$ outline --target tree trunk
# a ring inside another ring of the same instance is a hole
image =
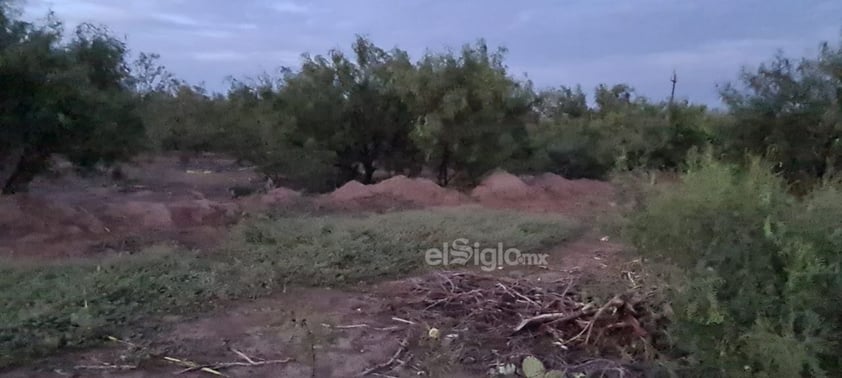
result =
[[[353,165],[343,164],[335,164],[335,166],[338,170],[339,178],[339,185],[343,185],[343,184],[353,180],[357,180],[358,173],[357,169]]]
[[[28,185],[44,167],[49,154],[37,153],[32,154],[25,149],[21,149],[22,152],[17,160],[17,164],[11,166],[11,171],[7,178],[2,183],[2,194],[11,194],[26,191]],[[6,171],[5,163],[6,164],[5,158],[3,171]]]
[[[0,154],[0,188],[2,188],[2,194],[7,194],[7,187],[9,187],[10,180],[13,179],[19,169],[19,166],[24,154],[24,148],[20,147],[18,148],[11,149]]]
[[[374,162],[367,161],[363,162],[364,174],[364,184],[372,184],[373,182],[373,176],[376,169],[373,163]]]
[[[449,179],[448,169],[450,157],[450,153],[449,149],[446,145],[442,145],[442,155],[440,163],[438,169],[438,182],[440,186],[447,187]]]

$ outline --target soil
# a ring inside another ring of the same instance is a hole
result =
[[[219,235],[213,241],[221,240],[228,226],[239,219],[242,206],[229,195],[228,191],[231,186],[257,185],[260,177],[251,169],[238,166],[233,160],[213,155],[199,155],[185,163],[175,156],[143,157],[121,168],[124,178],[116,180],[105,174],[82,177],[69,170],[40,178],[31,184],[30,193],[0,197],[0,257],[20,259],[53,259],[96,255],[104,252],[121,253],[133,253],[147,245],[165,242],[173,242],[191,248],[209,246],[215,244],[204,239],[207,235]],[[132,245],[131,250],[113,250],[102,246]]]
[[[614,211],[615,192],[610,184],[591,180],[569,180],[553,174],[522,178],[500,171],[489,176],[469,194],[441,187],[429,180],[396,176],[371,186],[352,181],[326,196],[308,196],[282,187],[236,200],[227,190],[234,185],[260,185],[260,177],[252,169],[240,167],[232,160],[213,155],[202,155],[185,163],[176,156],[142,158],[123,169],[127,179],[116,181],[104,177],[84,178],[69,174],[35,181],[29,194],[0,198],[0,258],[53,260],[113,253],[134,253],[146,246],[164,241],[177,243],[190,248],[211,249],[224,239],[226,230],[245,212],[260,212],[269,208],[302,201],[321,207],[344,211],[388,210],[409,207],[450,206],[473,203],[488,207],[562,213],[578,219],[590,219],[594,213]],[[260,300],[234,303],[209,313],[187,318],[165,317],[160,328],[123,337],[138,347],[112,341],[107,347],[61,355],[1,374],[10,377],[51,376],[86,376],[151,377],[173,374],[185,368],[163,357],[204,364],[244,361],[234,350],[256,359],[290,361],[282,363],[224,369],[225,375],[247,377],[350,377],[390,360],[412,327],[391,318],[397,311],[389,311],[391,299],[407,296],[407,280],[345,290],[291,288],[282,294]],[[617,269],[608,269],[621,263],[623,246],[606,240],[603,236],[592,232],[548,251],[550,266],[504,269],[490,274],[538,281],[575,280],[587,275],[616,279]],[[486,376],[486,367],[473,367],[446,373],[450,377]],[[103,369],[104,364],[135,365],[139,355],[143,363],[130,370]],[[409,366],[383,374],[405,376],[416,376]],[[210,376],[200,372],[187,372],[184,376]]]

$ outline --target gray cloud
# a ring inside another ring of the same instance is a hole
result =
[[[309,7],[295,2],[285,1],[279,1],[271,4],[270,7],[274,10],[281,13],[303,14],[311,12]]]
[[[716,84],[734,78],[742,65],[753,65],[772,56],[778,48],[794,55],[814,54],[821,40],[838,41],[842,25],[842,2],[831,0],[738,0],[683,1],[665,0],[587,0],[514,2],[506,0],[469,1],[387,0],[344,1],[340,0],[246,0],[237,2],[217,0],[30,0],[26,5],[25,17],[40,18],[51,8],[70,25],[88,21],[105,24],[120,35],[126,35],[131,50],[159,52],[165,64],[179,76],[191,82],[205,82],[212,90],[225,90],[224,77],[252,76],[282,65],[295,65],[302,52],[323,53],[332,48],[348,48],[356,33],[370,36],[376,43],[387,48],[398,46],[417,56],[429,48],[435,50],[452,47],[484,37],[492,45],[505,45],[510,51],[507,62],[516,75],[526,71],[537,86],[580,85],[590,89],[599,83],[627,82],[649,97],[664,98],[668,89],[668,78],[674,68],[679,74],[678,94],[691,100],[716,104]]]

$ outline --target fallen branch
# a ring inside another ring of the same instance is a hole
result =
[[[540,308],[541,307],[538,303],[531,299],[515,291],[510,290],[510,289],[501,283],[496,284],[505,291],[510,294],[518,297],[525,300],[529,303],[535,305],[535,306]]]
[[[244,362],[239,361],[229,362],[221,362],[210,364],[200,365],[193,362],[166,357],[166,360],[188,366],[187,368],[176,373],[176,375],[194,371],[202,371],[216,375],[224,375],[218,370],[221,370],[233,367],[253,367],[278,364],[285,364],[295,360],[291,358],[271,360],[256,360],[235,349],[231,349],[231,351],[239,356]]]
[[[568,279],[545,282],[463,273],[459,274],[435,273],[413,281],[413,287],[408,295],[396,297],[386,308],[393,321],[412,325],[423,324],[458,336],[453,343],[454,356],[470,363],[498,363],[502,360],[519,360],[529,354],[541,354],[549,367],[568,367],[577,361],[565,352],[555,353],[534,349],[544,337],[564,351],[586,351],[596,356],[621,350],[632,357],[647,360],[653,358],[647,350],[659,318],[651,306],[633,292],[622,293],[603,303],[591,303],[577,288],[574,280]],[[396,364],[382,364],[397,372]],[[375,369],[366,372],[392,373]],[[542,332],[523,332],[539,328]]]
[[[218,370],[234,367],[253,367],[277,364],[284,364],[294,361],[290,357],[285,359],[248,362],[223,362],[199,366],[191,367],[178,372],[177,374],[181,374],[193,371],[199,370],[208,371],[205,369]],[[218,375],[220,374],[214,373],[212,373]]]
[[[366,370],[358,376],[363,377],[370,375],[388,367],[392,365],[396,361],[397,361],[401,354],[407,350],[408,342],[408,338],[404,338],[400,343],[400,346],[390,359],[384,363],[377,365]]]
[[[378,331],[390,331],[399,330],[402,328],[398,326],[382,327],[373,327],[367,324],[362,324],[340,325],[333,325],[322,323],[322,326],[326,328],[337,329],[347,329],[366,328]]]
[[[583,309],[566,315],[563,313],[556,313],[544,314],[525,319],[514,328],[514,334],[530,326],[545,323],[562,323],[578,319],[579,318],[593,314],[596,311],[593,307],[587,306]]]
[[[80,365],[74,366],[74,369],[83,370],[132,370],[138,367],[135,365],[120,365],[104,364],[102,365]]]
[[[414,325],[418,324],[417,323],[412,321],[396,317],[392,317],[392,320],[407,324]]]

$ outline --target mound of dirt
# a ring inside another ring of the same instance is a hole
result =
[[[347,208],[357,206],[376,207],[400,205],[423,206],[441,206],[458,205],[469,200],[465,195],[457,191],[444,188],[430,180],[421,178],[410,178],[400,175],[372,185],[364,185],[356,181],[349,182],[327,196],[322,202],[331,207]]]
[[[330,199],[337,202],[352,201],[373,196],[375,193],[372,188],[354,180],[352,180],[329,194]]]
[[[58,236],[65,235],[73,235],[81,233],[99,234],[105,232],[106,228],[102,221],[84,208],[61,203],[37,196],[23,195],[17,195],[0,198],[0,236],[11,237],[20,237],[25,235],[46,233]]]
[[[504,171],[497,171],[486,178],[471,192],[471,196],[481,201],[510,200],[508,201],[534,199],[540,194],[527,184],[523,180],[516,176]]]
[[[105,211],[106,216],[119,224],[126,225],[133,225],[145,229],[163,229],[172,227],[174,224],[170,210],[165,204],[157,202],[141,201],[126,201],[128,202],[110,204]]]
[[[447,205],[457,205],[467,201],[466,196],[454,190],[449,190],[440,186],[434,182],[428,179],[418,178],[409,178],[403,175],[399,175],[383,181],[375,185],[371,186],[371,190],[377,194],[390,196],[398,199],[416,204],[428,206]]]
[[[530,184],[534,187],[539,188],[555,196],[580,196],[584,195],[595,196],[607,196],[613,194],[613,188],[609,183],[595,180],[585,179],[570,180],[556,174],[550,173],[546,173],[530,180]]]
[[[229,203],[220,203],[204,199],[205,200],[190,200],[173,203],[168,206],[171,218],[174,224],[179,227],[201,226],[214,225],[223,225],[232,222],[237,218],[238,212],[238,208],[235,204]]]
[[[282,187],[280,187],[272,190],[265,194],[261,196],[261,202],[265,204],[272,204],[287,203],[293,200],[297,199],[301,197],[301,193],[294,190]]]

